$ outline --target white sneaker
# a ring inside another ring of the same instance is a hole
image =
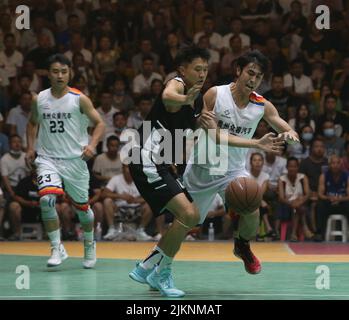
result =
[[[185,239],[187,241],[195,241],[196,239],[191,235],[187,235]]]
[[[107,234],[103,236],[103,239],[106,240],[113,240],[115,238],[116,234],[116,229],[114,227],[110,227],[108,230]]]
[[[161,239],[162,235],[159,233],[157,233],[152,239],[156,241],[159,241]]]
[[[95,265],[97,260],[96,257],[96,241],[91,242],[89,241],[84,241],[84,254],[83,267],[87,269],[93,268]]]
[[[140,228],[136,230],[136,237],[137,241],[145,241],[152,240],[152,237],[145,232],[143,228]]]
[[[68,255],[62,243],[60,243],[59,246],[53,247],[51,247],[51,256],[48,260],[47,263],[47,267],[54,267],[60,265],[64,260],[68,258]]]

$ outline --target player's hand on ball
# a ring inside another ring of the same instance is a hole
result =
[[[284,148],[284,140],[278,136],[276,138],[274,133],[268,133],[258,140],[258,148],[266,152],[268,152],[279,155],[283,153],[282,152]]]
[[[83,152],[81,156],[81,158],[85,161],[87,161],[94,156],[94,148],[92,148],[92,147],[88,145],[83,148]]]
[[[298,135],[295,131],[291,130],[290,131],[284,132],[279,134],[278,137],[279,137],[285,141],[289,144],[295,144],[301,142],[299,141],[299,137]]]

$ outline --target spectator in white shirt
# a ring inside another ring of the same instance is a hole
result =
[[[158,73],[154,72],[154,61],[152,57],[150,56],[145,56],[143,59],[143,69],[142,73],[141,73],[134,78],[133,83],[133,93],[136,97],[144,93],[148,93],[150,92],[151,84],[154,79],[157,79],[162,80],[162,76]]]
[[[16,48],[15,36],[13,34],[9,33],[4,36],[4,46],[5,46],[4,50],[0,52],[0,68],[3,68],[7,74],[8,78],[15,78],[18,74],[19,69],[22,67],[23,63],[23,56]]]
[[[205,35],[209,37],[210,48],[214,50],[219,51],[222,47],[222,36],[216,32],[214,32],[215,26],[214,20],[212,16],[208,16],[204,18],[203,31],[199,32],[194,35],[194,44],[198,44],[199,40],[202,35]]]

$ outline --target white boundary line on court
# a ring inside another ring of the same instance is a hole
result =
[[[316,298],[325,297],[348,297],[349,299],[349,294],[323,294],[325,295],[317,294],[310,294],[284,293],[286,294],[278,293],[242,293],[220,294],[216,294],[212,295],[208,294],[192,293],[194,294],[186,294],[186,297],[191,296],[204,296],[202,297],[209,296],[215,297],[226,296],[276,296],[276,297],[280,296],[311,297],[318,297]],[[47,296],[48,295],[42,296],[0,296],[0,301],[1,299],[20,298],[26,299],[37,298],[44,298],[59,299],[73,297],[83,298],[92,297],[116,297],[125,299],[128,295],[114,294],[116,295],[69,295]],[[134,295],[133,293],[132,297],[136,298],[140,298],[161,297],[160,295],[156,294],[144,294]],[[133,298],[129,300],[134,300]]]
[[[294,251],[289,247],[288,243],[284,243],[284,245],[286,249],[290,254],[295,256],[296,255]]]

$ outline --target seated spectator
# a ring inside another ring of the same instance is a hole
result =
[[[218,68],[220,61],[220,56],[218,52],[210,48],[209,39],[208,35],[203,35],[199,38],[197,46],[200,48],[205,49],[209,52],[210,56],[210,57],[208,61],[209,70],[208,72],[210,76],[214,79],[218,78],[217,77],[217,74]],[[168,78],[168,77],[169,76],[165,77]]]
[[[316,239],[320,240],[324,239],[328,217],[332,214],[336,214],[345,215],[348,220],[349,218],[349,178],[347,173],[341,169],[341,163],[340,159],[336,154],[329,157],[329,167],[327,172],[321,174],[319,181],[319,187],[318,191],[319,195],[319,202],[316,215],[317,219],[317,226]]]
[[[287,174],[280,177],[278,184],[278,191],[280,204],[278,210],[278,219],[275,224],[278,225],[280,221],[285,221],[292,220],[292,224],[291,241],[298,241],[297,233],[299,226],[302,226],[303,231],[306,238],[312,238],[313,236],[309,229],[306,221],[306,217],[308,209],[306,203],[310,195],[310,192],[308,179],[303,173],[298,173],[299,167],[298,159],[290,157],[287,161]]]
[[[63,8],[56,11],[55,15],[55,19],[56,25],[60,31],[64,30],[68,27],[68,23],[67,25],[69,15],[74,14],[78,16],[83,27],[86,23],[86,17],[84,12],[77,7],[77,3],[74,2],[76,1],[68,0],[63,0],[63,4],[64,4]]]
[[[289,119],[288,123],[291,127],[291,128],[299,133],[300,129],[306,125],[308,125],[312,127],[314,133],[316,129],[315,122],[315,121],[311,119],[311,116],[309,107],[307,103],[303,102],[297,106],[297,108],[295,118],[293,118]]]
[[[99,41],[99,47],[94,57],[94,70],[97,81],[101,81],[102,84],[105,78],[108,73],[112,73],[115,68],[117,59],[119,58],[119,52],[111,47],[111,42],[110,38],[106,36],[102,36]]]
[[[3,192],[1,188],[0,189],[0,241],[4,241],[5,240],[4,236],[3,227],[3,222],[5,210],[4,210],[6,202],[4,198]]]
[[[10,236],[9,240],[20,240],[21,222],[30,223],[41,223],[41,212],[39,200],[38,187],[36,181],[37,178],[35,169],[33,169],[30,175],[20,180],[17,185],[14,189],[14,195],[12,200],[9,204],[9,215],[13,231],[12,237]]]
[[[336,89],[339,93],[340,91],[340,98],[343,106],[343,110],[349,111],[349,55],[343,58],[342,63],[342,69],[336,73],[335,72],[334,79],[334,89]]]
[[[31,92],[26,92],[21,95],[20,104],[16,107],[11,109],[8,116],[6,123],[9,127],[9,135],[16,135],[20,136],[20,137],[23,142],[23,147],[26,148],[26,129],[30,114],[32,98]]]
[[[262,171],[267,174],[269,175],[269,186],[268,186],[270,191],[277,192],[278,186],[278,181],[281,176],[287,173],[286,164],[286,159],[280,156],[278,156],[272,153],[265,153],[265,160]]]
[[[269,175],[262,171],[264,163],[264,159],[261,153],[256,152],[251,154],[250,162],[251,166],[250,173],[251,173],[251,177],[255,179],[262,191],[261,190],[263,197],[266,192],[268,188],[269,182]],[[264,225],[266,229],[266,234],[262,236],[257,234],[257,240],[264,240],[264,237],[277,239],[277,235],[271,225],[268,217],[269,213],[269,209],[270,207],[266,201],[262,200],[260,208],[260,214],[261,222],[263,221]]]
[[[300,139],[300,143],[294,144],[289,144],[287,147],[287,152],[290,157],[295,157],[300,161],[303,159],[307,158],[309,155],[311,142],[314,136],[314,132],[312,127],[309,125],[305,125],[298,131]]]
[[[285,91],[284,84],[284,80],[282,75],[274,74],[273,73],[271,84],[271,90],[268,91],[264,93],[264,97],[272,103],[277,109],[280,115],[280,117],[286,120],[288,119],[288,111],[287,109],[289,105],[290,101],[290,95],[286,89]]]
[[[344,113],[336,110],[337,103],[338,99],[336,95],[331,93],[326,95],[324,99],[324,114],[318,118],[318,125],[320,129],[323,127],[324,122],[328,120],[333,121],[335,129],[335,136],[340,137],[346,138],[349,133],[349,121],[348,116]]]
[[[83,93],[88,96],[90,95],[90,92],[86,77],[84,75],[80,74],[75,74],[73,78],[71,79],[71,83],[72,87],[77,89]]]
[[[75,77],[75,75],[82,75],[86,79],[88,91],[95,88],[97,83],[96,80],[93,70],[86,62],[82,53],[78,52],[73,54],[72,59],[72,77]]]
[[[119,219],[119,221],[127,223],[133,223],[140,219],[136,232],[136,236],[137,240],[149,240],[153,238],[147,234],[146,235],[145,229],[150,222],[152,215],[150,207],[140,195],[132,179],[128,166],[124,164],[122,167],[122,173],[113,177],[108,183],[103,191],[102,196],[104,199],[104,210],[108,226],[108,231],[104,238],[106,240],[113,240],[117,235],[114,225],[114,217],[115,213]]]
[[[265,53],[269,60],[270,60],[272,67],[272,73],[275,74],[284,74],[287,70],[287,60],[281,50],[279,41],[277,38],[273,37],[269,37],[266,41],[266,51]]]
[[[4,196],[7,201],[14,199],[15,193],[14,189],[18,184],[20,180],[26,177],[29,173],[28,167],[25,162],[25,154],[22,150],[22,139],[18,135],[14,135],[10,137],[10,151],[3,156],[0,161],[1,175],[4,187]]]
[[[16,49],[16,42],[14,34],[10,33],[4,35],[4,50],[0,51],[0,68],[4,69],[10,81],[15,78],[19,75],[19,71],[23,64],[23,56],[21,52]]]
[[[25,59],[23,63],[22,74],[28,77],[30,82],[30,87],[29,85],[28,91],[38,93],[42,90],[42,81],[40,77],[35,71],[35,65],[34,61],[27,59]]]
[[[58,32],[56,37],[57,41],[57,45],[58,49],[60,52],[64,52],[69,49],[69,42],[70,44],[72,34],[76,32],[79,33],[83,33],[83,30],[82,30],[79,16],[75,14],[70,14],[67,19],[67,27],[64,31],[60,32]]]
[[[106,143],[108,138],[113,135],[119,138],[120,140],[120,137],[123,132],[127,127],[127,117],[125,113],[121,112],[115,112],[113,116],[113,126],[112,131],[105,135],[104,139],[102,143],[102,151],[105,152],[107,151],[107,147]]]
[[[232,36],[230,39],[229,44],[229,48],[230,50],[225,54],[223,56],[220,63],[220,71],[223,76],[227,75],[232,73],[232,62],[236,60],[238,58],[243,54],[242,43],[241,38],[238,36]]]
[[[197,32],[194,36],[194,43],[197,45],[201,36],[206,35],[209,39],[210,48],[219,52],[221,50],[222,46],[222,36],[218,33],[214,31],[215,29],[215,25],[213,17],[209,15],[210,16],[206,16],[203,20],[203,27],[202,31]]]
[[[167,74],[176,70],[175,59],[179,50],[180,45],[179,44],[179,40],[177,34],[174,32],[170,32],[167,36],[167,41],[165,49],[162,50],[162,52],[159,63],[160,64],[159,71],[163,78],[167,78],[166,77]]]
[[[116,175],[121,174],[122,164],[120,159],[119,150],[120,142],[119,138],[114,135],[112,135],[107,138],[107,152],[98,155],[94,161],[93,167],[92,171],[94,176],[99,183],[100,186],[103,187],[107,184],[112,177]]]
[[[140,42],[140,52],[132,57],[132,65],[133,69],[136,74],[142,73],[144,71],[143,66],[143,61],[144,57],[152,57],[153,61],[154,70],[158,70],[159,64],[159,55],[152,51],[152,45],[150,39],[143,38]]]
[[[239,17],[233,17],[231,20],[230,29],[231,27],[231,32],[223,36],[222,41],[222,46],[226,52],[230,50],[230,40],[232,36],[239,36],[242,42],[242,49],[245,50],[249,49],[251,44],[250,41],[250,37],[246,34],[241,32],[243,28],[242,21],[243,20]]]
[[[324,140],[324,143],[326,152],[326,156],[328,157],[333,154],[335,154],[339,156],[342,156],[344,152],[344,145],[345,141],[342,137],[337,137],[335,131],[335,125],[333,121],[331,120],[326,120],[322,125],[322,129],[321,133],[320,133]]]
[[[117,77],[119,78],[116,78],[113,86],[111,90],[113,95],[113,104],[115,108],[119,110],[127,113],[131,110],[134,109],[134,101],[131,96],[126,89],[126,85],[125,80],[121,77]]]
[[[164,82],[158,79],[154,79],[151,84],[151,90],[150,94],[152,99],[152,103],[157,98],[164,88]]]
[[[307,76],[303,73],[303,63],[300,59],[296,59],[291,62],[290,68],[290,72],[284,76],[284,82],[285,88],[290,94],[294,98],[299,98],[304,99],[310,103],[313,93],[314,89],[313,87],[312,80]]]
[[[74,32],[71,36],[69,47],[70,49],[63,54],[71,61],[74,54],[79,53],[81,53],[84,57],[84,59],[88,65],[92,64],[92,55],[91,51],[85,48],[84,45],[84,39],[80,33],[78,32]]]
[[[344,148],[345,152],[345,154],[342,158],[342,169],[348,173],[349,173],[349,141],[346,141]]]
[[[133,93],[136,97],[144,93],[149,93],[150,91],[151,82],[155,79],[157,79],[162,80],[162,76],[154,71],[154,62],[152,57],[150,56],[145,56],[143,59],[143,71],[134,78],[133,83]]]
[[[146,118],[152,107],[152,99],[150,95],[143,95],[138,99],[138,103],[136,109],[136,110],[131,113],[128,119],[127,126],[128,128],[132,128],[137,129],[141,126],[143,121],[147,119]]]

